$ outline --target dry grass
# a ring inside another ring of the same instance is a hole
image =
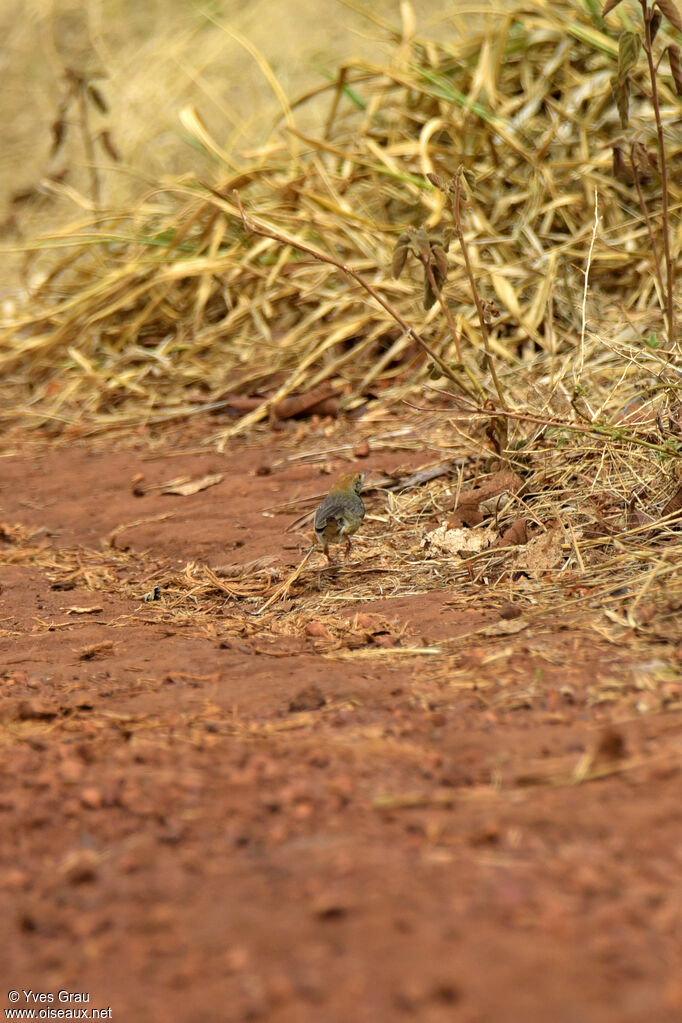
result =
[[[78,436],[242,408],[236,399],[259,398],[245,414],[216,427],[211,440],[223,448],[230,438],[267,421],[273,407],[287,397],[328,383],[345,412],[375,420],[387,411],[414,423],[416,437],[451,456],[469,459],[456,480],[428,484],[431,508],[452,509],[454,494],[502,465],[517,472],[523,485],[491,519],[500,534],[524,517],[536,538],[557,535],[556,558],[528,565],[511,543],[455,560],[422,545],[423,489],[388,503],[389,528],[370,527],[370,573],[348,569],[343,578],[344,599],[376,597],[376,572],[386,572],[386,592],[415,592],[456,582],[473,597],[480,585],[521,588],[530,602],[621,606],[625,593],[633,615],[647,594],[671,589],[678,573],[677,473],[680,432],[678,352],[662,333],[662,298],[635,186],[613,177],[613,147],[623,135],[610,85],[618,54],[618,30],[636,25],[635,8],[623,3],[604,21],[580,3],[532,1],[489,17],[463,40],[421,41],[406,19],[390,65],[356,63],[340,68],[337,79],[287,107],[281,125],[241,171],[212,182],[179,178],[152,188],[132,210],[99,210],[75,229],[54,232],[33,255],[48,271],[25,308],[0,335],[3,420]],[[502,410],[485,358],[484,343],[461,248],[451,245],[444,293],[450,323],[438,303],[424,311],[417,265],[411,264],[398,282],[389,275],[395,241],[410,227],[440,232],[453,226],[445,195],[426,176],[434,172],[448,181],[462,163],[473,181],[461,215],[476,288],[490,313],[489,343],[507,408]],[[659,86],[671,178],[672,256],[679,264],[682,139],[679,132],[680,103],[663,69]],[[267,578],[249,591],[204,574],[175,584],[194,601],[272,594]],[[642,142],[656,144],[643,62],[636,71],[630,120]],[[297,110],[324,99],[329,105],[323,137],[305,137],[295,128]],[[309,588],[317,569],[306,565],[292,592],[319,610],[334,604],[334,588]],[[199,119],[187,113],[184,127],[214,158],[222,149]],[[351,268],[383,300],[381,305],[349,275],[308,254],[311,248]],[[642,184],[653,223],[660,216],[660,178],[655,174]],[[236,189],[253,223],[291,243],[246,231],[235,200]],[[456,391],[448,375],[476,382],[475,402]],[[435,352],[440,370],[415,340],[415,333]],[[662,50],[670,37],[665,23],[655,46]]]

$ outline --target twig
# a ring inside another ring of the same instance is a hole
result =
[[[584,365],[584,350],[586,327],[586,308],[588,289],[588,282],[592,256],[595,243],[599,220],[598,205],[598,194],[595,187],[594,196],[595,200],[594,211],[594,220],[592,233],[584,275],[584,282],[581,313],[581,324],[580,347],[579,359],[577,371],[573,376],[578,382],[581,377]]]
[[[255,616],[260,616],[275,602],[279,599],[285,597],[294,581],[299,577],[304,567],[307,563],[315,549],[313,544],[306,553],[301,561],[294,571],[280,587],[278,587],[268,600],[256,611],[252,612],[247,610],[246,613]]]
[[[432,268],[430,253],[426,244],[415,239],[415,243],[417,248],[417,254],[427,276],[434,293],[444,313],[456,349],[458,361],[462,363],[462,354],[459,333],[454,322],[450,308],[445,301],[438,283]]]
[[[429,175],[430,180],[444,191],[453,219],[477,311],[486,357],[486,362],[502,408],[507,407],[502,388],[497,375],[490,346],[488,329],[483,308],[477,288],[462,227],[460,206],[461,202],[461,180],[464,167],[460,165],[454,177],[447,187],[443,188],[442,181],[435,175]]]
[[[460,337],[450,309],[446,302],[435,276],[429,254],[418,242],[417,255],[423,267],[430,284],[444,314],[456,349],[458,362],[473,386],[479,398],[484,396],[483,389],[470,368],[463,362]],[[463,391],[470,397],[474,397],[470,391],[463,387]]]
[[[666,302],[666,291],[662,275],[660,259],[654,231],[646,202],[642,191],[640,177],[634,153],[635,145],[634,140],[631,145],[631,163],[634,181],[637,191],[640,204],[646,223],[652,249],[654,265],[655,270],[660,289],[661,301]]]
[[[329,140],[331,136],[333,124],[335,120],[344,89],[348,72],[348,67],[344,65],[340,67],[338,77],[335,86],[335,90],[331,108],[327,120],[324,133],[324,139]]]
[[[110,533],[107,542],[110,547],[115,548],[115,541],[121,533],[130,529],[143,525],[164,521],[176,515],[175,511],[168,512],[149,517],[137,519],[137,520],[119,525]]]

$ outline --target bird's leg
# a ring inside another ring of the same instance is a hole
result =
[[[351,539],[352,538],[348,537],[346,543],[346,548],[345,559],[343,560],[347,560],[350,554],[351,550]]]
[[[323,551],[330,565],[336,564],[329,552],[329,548],[326,542],[323,546]]]

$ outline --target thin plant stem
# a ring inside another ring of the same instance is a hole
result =
[[[456,349],[458,361],[475,389],[479,397],[483,396],[483,390],[479,382],[470,369],[463,361],[459,334],[450,309],[436,280],[428,253],[419,244],[418,256],[445,316]]]
[[[641,0],[645,30],[645,41],[644,48],[646,52],[652,89],[651,97],[655,118],[659,145],[662,195],[662,230],[666,269],[666,286],[665,301],[669,344],[677,346],[674,301],[674,271],[670,248],[669,229],[669,199],[668,174],[665,143],[658,96],[656,72],[654,63],[651,33],[651,13],[647,0]]]
[[[631,144],[631,162],[634,181],[637,191],[640,204],[646,223],[652,250],[655,270],[660,289],[661,300],[665,302],[666,291],[662,275],[660,259],[652,222],[649,213],[645,198],[642,191],[640,178],[634,154],[634,143]]]
[[[578,383],[582,375],[584,364],[584,352],[586,328],[586,309],[588,290],[588,283],[593,251],[596,239],[597,230],[599,221],[598,204],[598,194],[595,187],[594,198],[594,220],[591,240],[588,252],[586,267],[584,273],[584,282],[582,303],[581,310],[581,323],[580,350],[578,367],[575,378]]]
[[[503,390],[496,372],[489,341],[489,334],[482,305],[475,280],[462,227],[460,206],[461,202],[461,180],[463,169],[461,165],[454,176],[454,201],[452,195],[453,182],[447,189],[445,193],[449,204],[472,292],[477,311],[486,356],[486,360],[501,406],[507,408]]]
[[[445,301],[432,269],[430,256],[425,246],[419,244],[419,258],[422,265],[445,316],[456,349],[458,361],[462,363],[462,355],[460,339],[449,307]]]
[[[471,370],[462,359],[459,335],[450,310],[445,301],[441,291],[436,281],[430,261],[424,263],[425,270],[435,294],[446,317],[449,329],[457,350],[458,361],[474,388],[480,398],[484,395],[483,389]],[[467,392],[470,397],[472,392]]]
[[[93,143],[90,130],[85,80],[79,75],[75,85],[80,114],[80,123],[83,140],[83,144],[90,174],[92,198],[96,207],[100,208],[100,188]]]

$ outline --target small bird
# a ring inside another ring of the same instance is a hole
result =
[[[360,495],[363,485],[365,473],[341,475],[329,493],[324,499],[315,512],[314,525],[316,536],[330,564],[334,562],[328,551],[329,544],[346,539],[346,559],[349,555],[351,548],[351,536],[356,532],[365,516],[365,507]]]

